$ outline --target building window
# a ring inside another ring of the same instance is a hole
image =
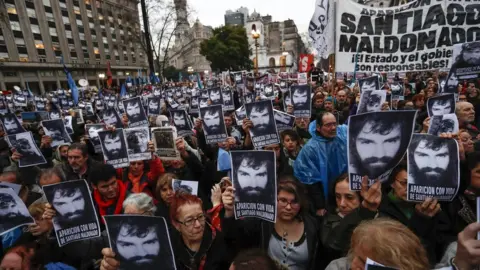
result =
[[[39,40],[35,40],[34,43],[35,41],[35,47],[38,49],[44,49],[44,46],[43,41]]]
[[[27,62],[29,61],[28,54],[27,54],[21,53],[23,54],[19,54],[19,58],[20,62]]]
[[[7,13],[10,14],[17,14],[16,8],[14,4],[6,4]]]
[[[44,6],[46,6],[50,7],[51,6],[50,1],[51,0],[42,0]]]
[[[75,14],[79,14],[80,15],[81,14],[80,9],[79,7],[75,6],[74,7],[74,12]]]
[[[47,21],[52,22],[56,21],[55,20],[54,17],[52,13],[46,12],[45,15],[46,13],[46,17]]]
[[[65,31],[66,37],[68,38],[72,38],[72,31]]]
[[[59,5],[61,8],[67,9],[67,7],[66,3],[60,2]]]
[[[20,25],[18,21],[10,21],[10,23],[12,31],[21,31],[21,29]]]
[[[280,59],[280,66],[281,66],[280,70],[281,72],[285,72],[286,70],[286,56],[281,56]]]
[[[38,25],[32,25],[31,23],[31,29],[33,34],[39,34],[41,33]]]
[[[36,18],[36,14],[35,9],[30,8],[26,8],[27,13],[28,17],[35,18]]]
[[[54,28],[50,27],[49,30],[50,35],[53,36],[58,36],[56,28]]]
[[[63,23],[66,24],[70,24],[69,18],[64,16],[62,16]]]

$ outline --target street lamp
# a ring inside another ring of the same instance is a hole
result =
[[[98,73],[98,77],[102,80],[102,87],[104,87],[104,82],[105,74],[104,73],[100,73],[99,75]]]
[[[255,41],[255,50],[256,54],[255,59],[256,59],[255,64],[255,68],[257,75],[258,73],[258,49],[259,45],[258,40],[260,37],[260,31],[257,31],[256,26],[257,25],[253,25],[252,28],[252,33],[251,31],[252,37]]]

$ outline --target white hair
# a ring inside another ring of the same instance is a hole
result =
[[[151,212],[153,216],[156,211],[156,206],[155,206],[152,198],[148,195],[144,193],[137,193],[129,195],[125,200],[124,199],[123,206],[124,211],[127,205],[132,205],[134,206],[141,211],[147,212]]]

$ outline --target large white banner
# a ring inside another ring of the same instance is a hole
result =
[[[475,2],[448,0],[419,0],[402,6],[389,8],[374,8],[358,4],[350,0],[338,0],[336,11],[336,72],[351,72],[355,70],[359,72],[403,72],[450,68],[452,64],[452,46],[456,44],[480,40],[480,4]]]

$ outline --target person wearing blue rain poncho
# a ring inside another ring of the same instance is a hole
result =
[[[310,199],[313,203],[314,209],[318,215],[322,215],[324,212],[326,200],[328,196],[329,183],[343,173],[348,172],[347,145],[347,125],[342,125],[338,126],[335,116],[331,113],[327,112],[322,112],[317,115],[316,120],[310,123],[309,130],[312,137],[302,149],[297,158],[294,164],[294,176],[307,186]]]

